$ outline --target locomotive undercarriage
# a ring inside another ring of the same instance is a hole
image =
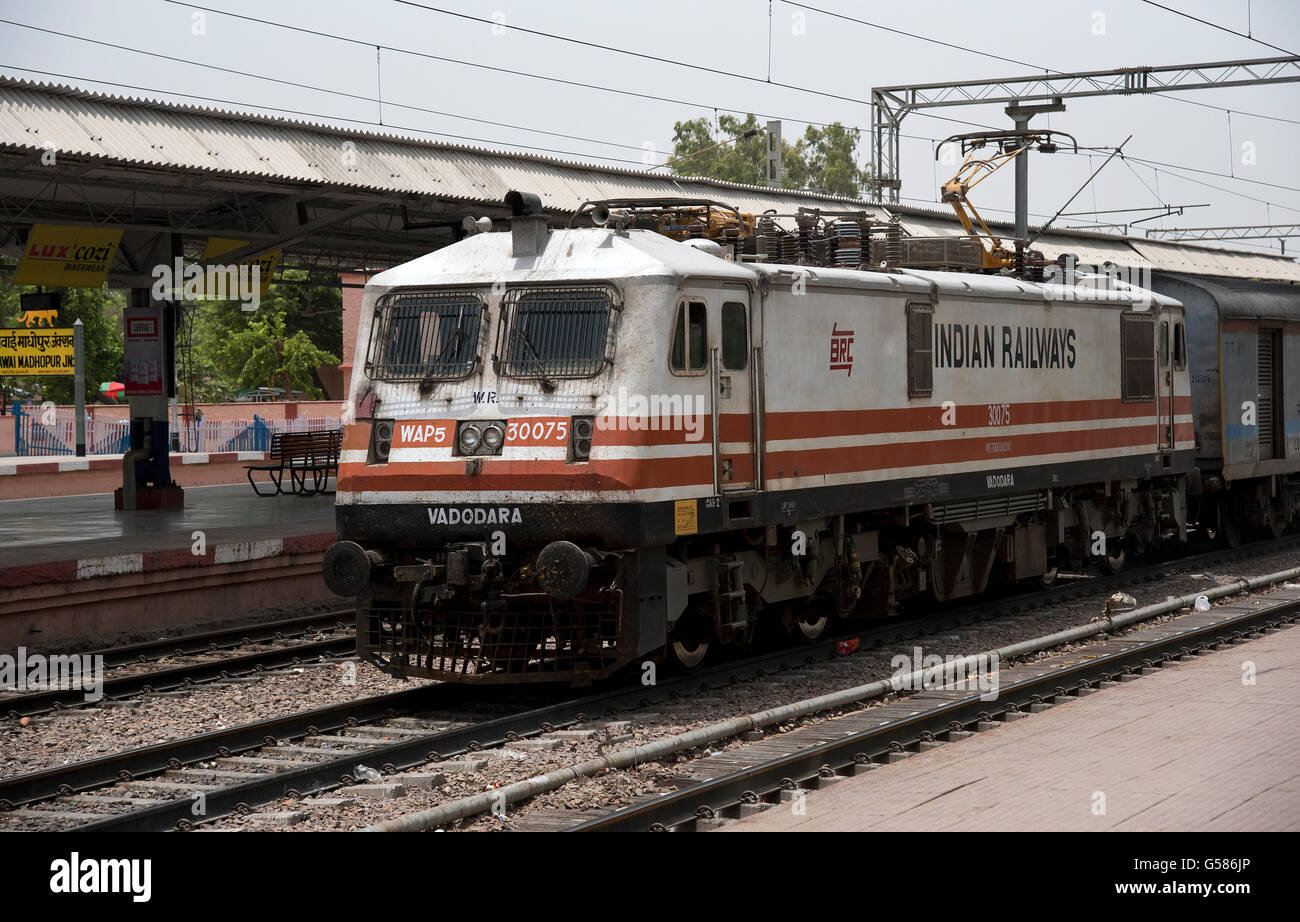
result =
[[[1249,537],[1279,537],[1300,515],[1300,475],[1278,475],[1227,482],[1217,472],[1203,477],[1203,492],[1199,499],[1199,515],[1221,544],[1233,548]]]
[[[993,585],[1035,580],[1048,585],[1063,572],[1093,566],[1116,572],[1133,556],[1188,538],[1187,478],[1173,476],[1146,481],[1120,481],[943,504],[924,504],[683,537],[664,548],[607,549],[561,541],[493,556],[488,542],[455,542],[435,552],[354,548],[368,560],[358,619],[360,649],[388,673],[474,682],[560,681],[585,685],[637,662],[665,659],[686,670],[697,667],[719,646],[743,647],[763,637],[795,642],[816,640],[840,619],[890,616],[909,600],[945,602],[982,593]]]
[[[485,542],[450,544],[442,552],[380,569],[359,601],[359,646],[379,667],[393,674],[478,682],[563,681],[584,684],[611,673],[631,657],[623,630],[625,554],[594,554],[563,541],[571,559],[557,563],[529,550],[495,557]],[[583,572],[582,586],[574,586],[575,575],[566,565]],[[551,581],[543,576],[538,571],[549,564]]]
[[[994,585],[1033,580],[1048,586],[1063,572],[1093,566],[1115,573],[1132,557],[1188,538],[1186,478],[1172,477],[1143,482],[1118,481],[1059,491],[1045,491],[944,505],[909,506],[890,511],[828,517],[787,527],[772,526],[683,542],[669,552],[687,563],[690,603],[673,627],[667,652],[680,665],[692,667],[702,662],[709,645],[742,644],[765,633],[796,641],[817,639],[838,619],[890,616],[909,600],[944,602],[983,593]],[[806,553],[795,554],[802,534]],[[737,578],[743,579],[744,595],[736,592]]]

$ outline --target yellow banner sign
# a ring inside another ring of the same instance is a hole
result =
[[[33,225],[13,280],[14,284],[97,288],[102,286],[116,255],[123,231],[119,229],[42,225]]]
[[[255,265],[259,266],[260,286],[259,296],[266,296],[273,276],[282,254],[279,249],[264,254],[251,260],[244,261],[241,265]],[[218,237],[209,237],[201,259],[206,262],[228,252],[247,246],[250,241]]]
[[[0,329],[0,375],[28,376],[33,375],[71,375],[75,373],[74,352],[74,330],[70,328],[34,328],[30,329]]]

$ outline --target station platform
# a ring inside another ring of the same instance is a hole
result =
[[[231,618],[246,612],[335,598],[324,585],[320,571],[321,555],[335,540],[334,495],[258,497],[247,484],[186,487],[184,509],[115,512],[111,493],[0,501],[0,649],[54,645],[63,640]]]
[[[19,499],[109,493],[122,484],[122,456],[118,454],[95,454],[79,457],[62,455],[0,457],[0,501]],[[173,480],[183,488],[221,484],[247,484],[244,465],[265,461],[268,456],[265,452],[242,451],[238,452],[202,452],[170,453],[169,468]]]
[[[1294,718],[1300,703],[1300,673],[1292,666],[1300,655],[1300,627],[1294,627],[1188,661],[961,741],[944,745],[807,795],[801,816],[784,804],[722,826],[720,832],[795,831],[1300,831],[1300,723]],[[1254,663],[1255,685],[1243,684],[1244,663]]]

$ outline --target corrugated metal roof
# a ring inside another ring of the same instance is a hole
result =
[[[1148,259],[1154,269],[1199,275],[1254,278],[1294,282],[1300,282],[1300,266],[1293,259],[1259,253],[1230,252],[1216,248],[1135,238],[1129,238],[1130,245]]]
[[[927,236],[961,233],[955,217],[931,209],[890,205],[809,192],[786,190],[590,164],[539,155],[498,151],[422,139],[396,133],[349,130],[314,122],[91,92],[67,86],[0,77],[0,147],[37,151],[48,143],[62,153],[134,167],[206,172],[286,183],[298,183],[440,198],[452,201],[499,203],[509,189],[536,192],[546,207],[560,212],[571,211],[587,200],[661,196],[694,196],[726,201],[747,212],[794,213],[802,206],[873,211],[880,217],[897,212],[909,234]],[[1047,233],[1035,244],[1051,258],[1068,251],[1093,266],[1107,262],[1190,273],[1300,281],[1300,264],[1281,256],[1072,231]]]
[[[0,145],[37,150],[47,143],[68,154],[145,167],[210,171],[282,181],[314,183],[465,200],[499,202],[510,188],[533,190],[547,206],[567,212],[588,199],[642,196],[699,194],[717,198],[719,189],[735,190],[732,200],[749,195],[756,210],[794,210],[800,205],[860,205],[856,200],[799,191],[772,192],[762,187],[601,166],[534,154],[513,153],[425,140],[396,133],[347,130],[320,123],[90,92],[67,86],[0,77]]]

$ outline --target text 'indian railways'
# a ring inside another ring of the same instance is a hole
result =
[[[1072,328],[1020,327],[957,323],[935,323],[934,367],[967,368],[1074,368],[1076,363],[1076,331]]]

